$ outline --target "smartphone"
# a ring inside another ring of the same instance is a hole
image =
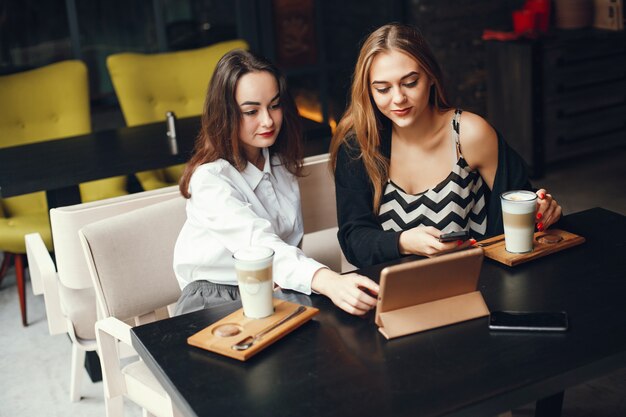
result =
[[[442,233],[439,238],[440,243],[441,242],[451,242],[461,240],[461,241],[465,241],[470,238],[469,237],[469,231],[464,230],[462,231],[454,232]]]
[[[522,331],[566,331],[568,328],[568,318],[567,313],[563,311],[557,312],[538,312],[516,311],[495,311],[490,313],[489,328],[493,330]]]

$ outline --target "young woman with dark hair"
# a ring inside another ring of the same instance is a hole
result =
[[[297,176],[301,175],[302,163],[301,127],[295,104],[286,87],[285,79],[273,65],[263,58],[246,51],[237,50],[227,53],[218,63],[208,89],[202,120],[201,130],[192,156],[181,179],[180,191],[187,200],[187,220],[179,236],[174,253],[174,269],[183,291],[175,313],[180,314],[239,298],[232,253],[242,247],[253,245],[266,246],[274,250],[274,281],[279,287],[308,294],[315,292],[328,296],[337,306],[352,314],[363,314],[375,307],[376,298],[360,289],[365,288],[375,295],[379,286],[367,277],[355,274],[340,275],[305,255],[298,247],[303,237],[303,225]]]

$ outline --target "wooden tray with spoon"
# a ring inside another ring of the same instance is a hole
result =
[[[586,241],[584,237],[559,229],[551,229],[541,232],[534,233],[534,247],[532,252],[519,254],[506,252],[505,246],[504,235],[500,235],[480,241],[475,245],[483,247],[485,256],[492,259],[509,266],[514,266],[523,263],[581,244]]]
[[[287,334],[304,324],[319,312],[317,308],[305,306],[274,298],[274,314],[268,317],[260,319],[252,319],[245,316],[242,308],[236,311],[189,337],[186,342],[191,345],[242,361],[245,361]]]

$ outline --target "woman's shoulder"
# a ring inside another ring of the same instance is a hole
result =
[[[191,183],[205,182],[213,180],[226,179],[231,177],[238,172],[229,162],[223,159],[217,159],[217,160],[199,165],[195,170],[192,176]]]
[[[461,152],[470,166],[475,167],[479,167],[487,165],[497,157],[498,147],[497,134],[494,128],[482,117],[474,113],[463,111],[460,121],[460,132],[459,137]]]
[[[497,135],[492,126],[481,116],[471,112],[463,111],[460,120],[460,136],[462,141],[480,142],[486,139],[489,140]]]
[[[459,135],[462,149],[478,147],[491,145],[497,141],[497,135],[495,130],[483,117],[471,112],[464,111],[461,116],[459,123],[460,128]]]

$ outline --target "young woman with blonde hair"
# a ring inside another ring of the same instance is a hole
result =
[[[346,258],[354,265],[361,267],[395,259],[408,253],[428,256],[469,246],[485,236],[502,233],[502,217],[498,195],[505,191],[515,189],[531,189],[524,162],[481,116],[450,107],[445,93],[441,69],[421,33],[412,26],[394,23],[383,26],[370,34],[362,46],[353,76],[350,103],[336,130],[331,146],[331,159],[335,172],[339,230],[338,237]],[[561,217],[561,208],[546,190],[539,189],[536,218],[538,230],[546,229]],[[468,230],[473,238],[466,242],[443,243],[438,240],[442,232]]]

